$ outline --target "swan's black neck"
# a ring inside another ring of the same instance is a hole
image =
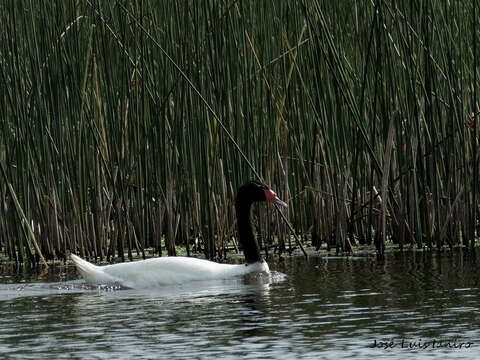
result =
[[[237,198],[235,205],[237,217],[237,223],[239,235],[239,240],[242,246],[245,258],[247,264],[258,262],[262,260],[259,247],[254,235],[251,222],[251,207],[253,202],[249,200],[245,200]]]

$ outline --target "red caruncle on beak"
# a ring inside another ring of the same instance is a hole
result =
[[[273,202],[279,205],[283,206],[288,207],[288,206],[284,201],[280,200],[275,192],[269,189],[266,189],[265,191],[264,189],[266,201],[269,202]]]

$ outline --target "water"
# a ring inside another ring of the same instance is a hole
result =
[[[224,359],[372,359],[395,359],[467,359],[480,358],[479,274],[474,256],[459,251],[440,253],[391,253],[383,264],[371,257],[337,258],[311,258],[307,263],[301,258],[291,258],[281,262],[270,262],[271,269],[275,271],[271,279],[265,277],[194,284],[146,290],[125,290],[85,287],[72,267],[57,267],[46,273],[16,273],[6,266],[0,268],[0,359],[133,359],[211,359],[215,356]]]

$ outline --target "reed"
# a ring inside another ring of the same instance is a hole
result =
[[[249,178],[261,177],[290,203],[286,217],[306,244],[348,253],[353,245],[375,245],[380,257],[387,245],[437,248],[458,246],[474,247],[478,222],[478,113],[479,30],[477,1],[465,2],[376,0],[369,2],[286,1],[196,2],[121,1],[110,3],[97,0],[7,0],[0,4],[0,17],[4,30],[0,34],[0,164],[2,170],[0,220],[0,249],[8,260],[33,263],[65,258],[71,252],[102,260],[178,254],[181,245],[189,255],[199,251],[209,258],[222,258],[237,248],[233,203],[236,188]],[[275,210],[262,207],[255,210],[263,213],[257,226],[262,246],[269,254],[300,249],[289,227]]]

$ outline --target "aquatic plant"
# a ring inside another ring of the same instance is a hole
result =
[[[208,259],[221,258],[236,248],[233,204],[234,190],[247,179],[261,177],[290,202],[286,217],[305,243],[346,251],[356,244],[375,244],[380,257],[386,243],[417,247],[474,246],[478,216],[478,53],[479,27],[477,23],[478,6],[475,0],[462,2],[375,0],[371,2],[277,1],[188,1],[184,2],[71,0],[61,1],[10,0],[0,3],[0,18],[4,29],[0,34],[0,161],[1,167],[0,250],[16,262],[34,262],[65,258],[69,252],[99,259],[145,257],[148,248],[152,253],[175,255],[180,244],[188,253],[203,252]],[[298,248],[290,229],[277,212],[265,207],[257,227],[262,248],[280,253]]]

